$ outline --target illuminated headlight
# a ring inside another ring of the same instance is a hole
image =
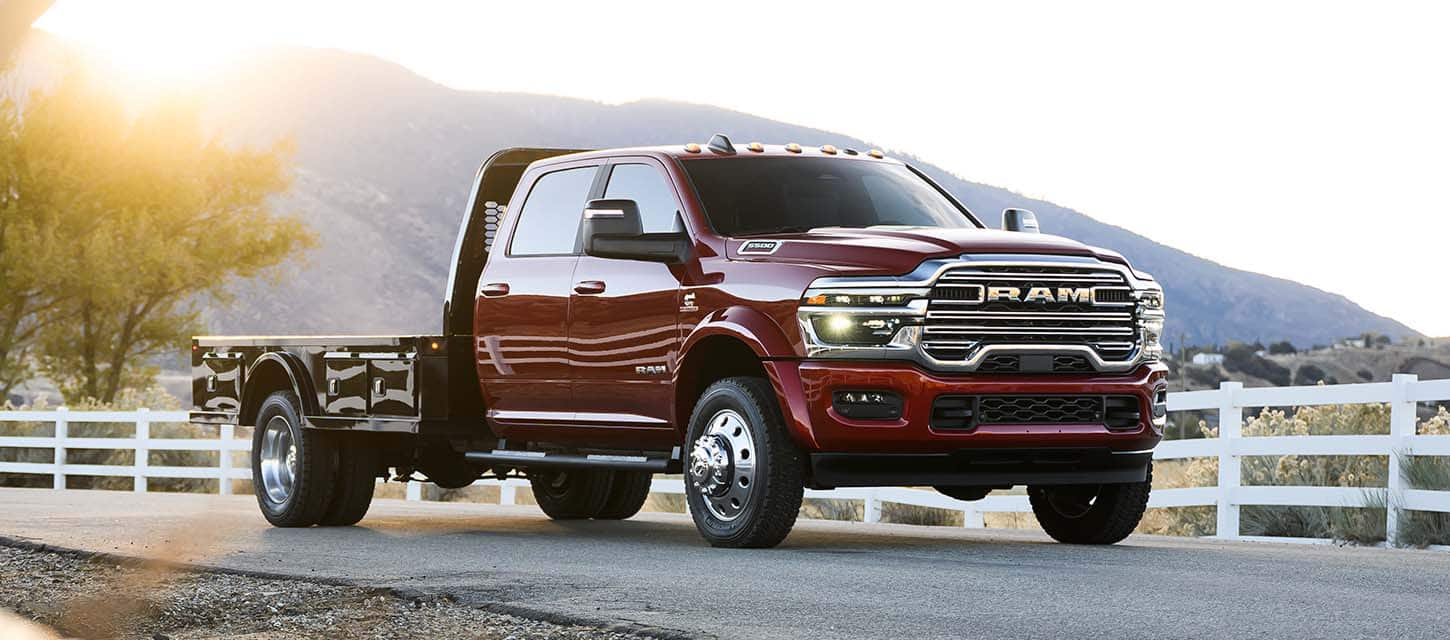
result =
[[[1143,348],[1143,356],[1145,360],[1161,360],[1163,350],[1161,337],[1164,329],[1165,315],[1163,308],[1163,296],[1161,291],[1152,290],[1141,293],[1139,300],[1139,327],[1142,334]]]
[[[808,357],[863,357],[868,350],[878,353],[882,350],[909,350],[915,343],[928,302],[926,289],[888,288],[860,289],[823,289],[808,290],[802,297],[798,313],[805,339]]]
[[[810,320],[816,336],[824,343],[843,345],[883,345],[889,343],[903,324],[902,317],[875,317],[841,313],[813,314]]]

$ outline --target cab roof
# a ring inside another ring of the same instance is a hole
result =
[[[875,161],[902,164],[899,160],[889,159],[880,149],[859,150],[847,147],[837,147],[833,145],[805,146],[797,143],[775,144],[765,144],[757,142],[735,145],[724,134],[715,134],[708,143],[688,143],[669,145],[616,148],[584,151],[555,156],[540,162],[549,163],[627,156],[651,156],[659,158],[671,158],[684,161],[724,157],[826,157]]]

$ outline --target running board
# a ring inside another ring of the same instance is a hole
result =
[[[639,455],[548,453],[544,452],[495,449],[491,451],[465,452],[464,457],[468,462],[526,468],[553,469],[583,468],[588,469],[642,471],[654,473],[665,473],[671,470],[672,457]],[[677,450],[671,454],[677,459]]]

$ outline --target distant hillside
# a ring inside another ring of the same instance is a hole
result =
[[[1170,360],[1170,391],[1216,388],[1223,380],[1236,380],[1249,387],[1326,384],[1342,384],[1366,382],[1388,382],[1395,373],[1413,373],[1423,380],[1450,378],[1450,337],[1375,347],[1327,348],[1282,355],[1265,355],[1264,360],[1272,364],[1263,369],[1276,372],[1285,377],[1277,381],[1249,374],[1230,366],[1218,365],[1204,366],[1186,365]]]
[[[245,283],[234,308],[213,310],[208,320],[213,333],[430,332],[438,330],[441,297],[453,240],[474,171],[493,151],[506,146],[608,147],[702,141],[718,130],[742,141],[793,142],[866,148],[873,145],[851,137],[707,106],[651,101],[612,105],[550,96],[459,91],[446,88],[387,61],[335,51],[288,49],[263,56],[213,78],[203,95],[218,128],[237,142],[263,143],[288,134],[297,142],[295,186],[279,205],[304,219],[321,233],[324,244],[279,281]],[[1047,231],[1119,251],[1164,282],[1170,313],[1168,338],[1194,344],[1287,339],[1306,345],[1370,331],[1396,336],[1416,335],[1402,323],[1370,313],[1344,297],[1281,279],[1234,269],[1185,253],[1055,204],[1026,198],[1001,188],[966,181],[930,164],[918,163],[990,224],[997,224],[1004,206],[1034,209]],[[1163,202],[1164,215],[1175,215],[1173,202]]]

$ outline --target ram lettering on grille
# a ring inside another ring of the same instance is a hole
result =
[[[1103,362],[1124,362],[1135,356],[1138,345],[1132,290],[1120,272],[1097,267],[1009,266],[962,266],[944,272],[933,286],[924,331],[924,350],[934,358],[946,362],[967,360],[982,346],[997,344],[1089,346]],[[1053,361],[1050,372],[1080,372],[1093,369],[1084,362]],[[1015,365],[1011,359],[994,356],[983,365],[1002,372]]]

